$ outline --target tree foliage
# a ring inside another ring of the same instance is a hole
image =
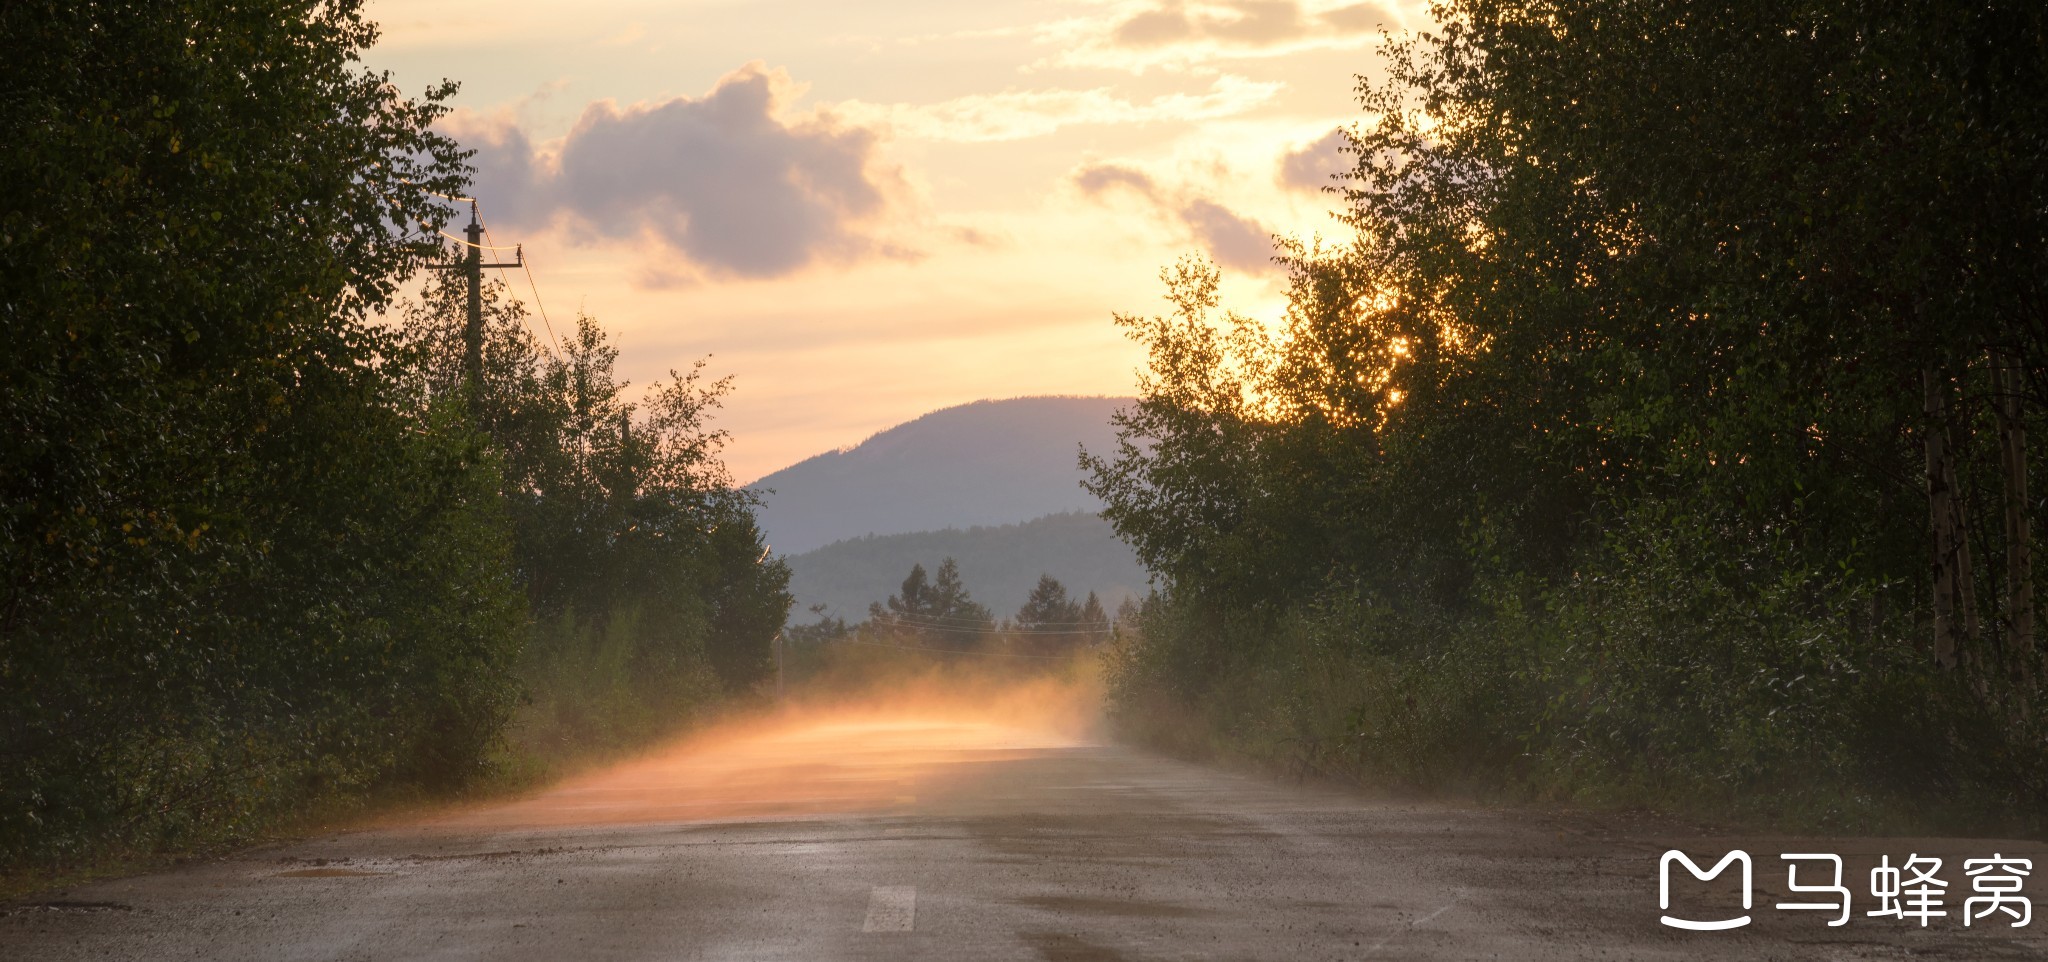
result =
[[[788,612],[787,568],[766,555],[751,493],[736,489],[718,456],[728,436],[710,423],[732,381],[704,382],[704,362],[649,385],[635,402],[615,370],[618,352],[596,320],[584,314],[559,345],[539,340],[532,316],[498,284],[485,285],[482,377],[473,393],[463,381],[464,280],[446,275],[402,310],[397,332],[409,396],[429,407],[448,405],[468,409],[502,457],[501,484],[517,572],[538,628],[527,653],[530,673],[558,737],[574,741],[619,741],[659,726],[657,718],[691,710],[711,691],[747,692],[772,671],[770,644]],[[581,674],[609,664],[597,677]]]
[[[1359,242],[1336,250],[1285,242],[1290,305],[1279,331],[1217,311],[1219,274],[1196,261],[1166,271],[1172,316],[1118,319],[1150,356],[1119,450],[1084,459],[1112,520],[1168,588],[1127,671],[1128,691],[1208,698],[1247,673],[1333,672],[1355,679],[1344,708],[1291,706],[1294,745],[1349,737],[1334,757],[1444,779],[1446,750],[1501,762],[1493,777],[1579,789],[1613,783],[1772,795],[1797,772],[1828,772],[1838,798],[1882,778],[1882,744],[1913,744],[1939,785],[1970,785],[1987,806],[2038,811],[2048,792],[2040,645],[2032,638],[2028,473],[2041,462],[2023,440],[2044,409],[2043,277],[2048,277],[2048,61],[2029,54],[2048,38],[2048,15],[2032,4],[1898,5],[1454,0],[1437,5],[1438,32],[1388,41],[1389,78],[1358,90],[1370,120],[1351,132],[1356,168],[1340,189]],[[1429,706],[1461,705],[1466,717],[1430,716]]]
[[[460,778],[512,707],[503,658],[517,617],[486,448],[458,423],[408,408],[376,370],[386,342],[367,319],[437,247],[431,231],[445,218],[429,193],[455,191],[466,175],[454,143],[430,131],[450,86],[411,101],[356,59],[376,33],[348,2],[315,5],[239,2],[68,4],[33,0],[0,10],[0,125],[10,145],[0,160],[0,314],[9,326],[9,349],[0,356],[0,403],[11,440],[0,455],[0,545],[8,574],[0,608],[0,847],[9,852],[73,847],[96,832],[173,837],[232,825],[306,793],[410,773]]]
[[[929,640],[948,648],[965,649],[979,647],[996,627],[993,613],[973,599],[961,578],[957,564],[953,558],[945,557],[934,576],[928,576],[922,564],[914,564],[898,591],[884,601],[871,604],[866,628],[892,639]]]
[[[523,694],[521,671],[559,612],[628,612],[647,626],[633,671],[692,658],[729,689],[743,688],[765,672],[767,640],[787,604],[744,497],[733,493],[715,457],[723,436],[705,423],[725,387],[684,373],[629,404],[610,373],[615,353],[587,321],[563,358],[544,356],[530,338],[499,337],[491,378],[508,389],[466,399],[449,392],[443,329],[385,323],[409,277],[441,256],[442,196],[463,193],[469,173],[459,146],[434,131],[452,84],[411,100],[359,58],[377,36],[356,1],[194,0],[81,4],[31,0],[0,6],[0,176],[0,312],[10,344],[0,355],[0,546],[7,574],[0,595],[0,859],[78,853],[109,842],[176,845],[241,835],[286,810],[387,785],[451,785],[482,771]]]

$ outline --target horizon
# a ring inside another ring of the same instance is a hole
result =
[[[916,414],[897,422],[873,430],[857,441],[809,454],[775,468],[765,471],[749,480],[735,482],[737,488],[751,488],[771,476],[828,455],[845,454],[855,450],[882,435],[930,416],[975,405],[1046,399],[1051,400],[1136,400],[1136,394],[1031,394],[1005,397],[987,397],[950,404]]]

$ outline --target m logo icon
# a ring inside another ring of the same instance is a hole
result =
[[[1718,877],[1732,863],[1741,863],[1742,907],[1746,911],[1752,907],[1752,864],[1749,855],[1743,850],[1732,850],[1710,869],[1704,870],[1681,851],[1675,849],[1665,852],[1660,861],[1660,908],[1668,912],[1671,907],[1670,881],[1672,863],[1679,862],[1698,881],[1708,881]],[[1667,914],[1660,919],[1667,926],[1696,931],[1711,931],[1731,929],[1749,924],[1751,918],[1746,914],[1737,918],[1703,922],[1677,918]]]

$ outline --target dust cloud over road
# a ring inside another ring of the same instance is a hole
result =
[[[1841,851],[1855,880],[1882,853],[1979,857],[1996,849],[2046,864],[2042,845],[2010,840],[1713,838],[1671,821],[1398,802],[1216,770],[1121,747],[1100,734],[1089,685],[1051,681],[1003,683],[934,675],[859,698],[817,700],[694,735],[639,758],[569,779],[526,798],[254,851],[153,875],[102,882],[0,909],[0,957],[28,959],[1365,959],[1821,959],[2038,957],[2048,943],[2038,927],[1961,926],[1955,917],[1926,929],[1863,917],[1837,929],[1810,914],[1772,911],[1786,888],[1773,859],[1781,851]],[[1657,856],[1675,844],[1704,857],[1742,845],[1758,855],[1756,924],[1734,932],[1686,933],[1658,925]]]
[[[1096,687],[1085,679],[1044,678],[1010,682],[963,672],[944,672],[892,679],[883,695],[802,699],[769,718],[732,723],[685,739],[637,759],[569,780],[532,798],[434,820],[432,826],[450,831],[495,831],[522,828],[777,817],[804,817],[888,810],[914,802],[920,787],[941,789],[983,765],[1043,757],[1052,752],[1096,746],[1100,724]]]

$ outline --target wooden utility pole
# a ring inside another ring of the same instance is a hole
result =
[[[480,389],[482,377],[483,327],[481,292],[481,278],[483,269],[523,267],[523,251],[515,247],[515,262],[483,264],[481,256],[485,246],[476,201],[470,201],[472,218],[466,229],[465,255],[459,263],[448,265],[437,265],[435,269],[462,270],[467,284],[463,372],[465,388],[472,393]]]

